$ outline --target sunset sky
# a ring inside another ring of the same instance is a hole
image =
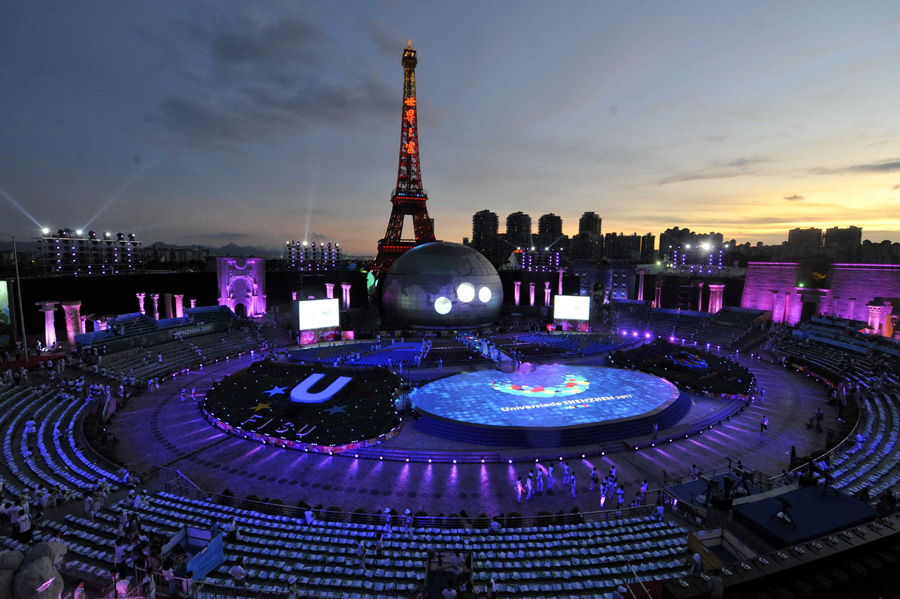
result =
[[[42,226],[134,232],[145,242],[277,247],[287,240],[332,241],[354,254],[372,254],[387,225],[399,151],[403,71],[399,60],[409,38],[418,52],[417,86],[422,173],[437,238],[458,242],[470,235],[472,214],[486,207],[502,217],[520,209],[534,218],[551,211],[563,217],[565,233],[575,234],[579,215],[590,209],[603,217],[603,230],[658,234],[670,225],[720,233],[740,241],[780,243],[792,227],[860,225],[865,240],[900,239],[900,2],[317,2],[36,2],[12,0],[0,3],[0,237],[32,238]]]

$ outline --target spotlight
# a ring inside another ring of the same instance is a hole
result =
[[[77,230],[76,231],[76,235],[81,236],[83,233],[84,232],[80,229],[79,229]]]
[[[512,464],[512,460],[510,458],[508,461],[508,464]]]
[[[50,233],[50,229],[46,227],[43,227],[42,230],[42,234],[45,235],[49,234]]]

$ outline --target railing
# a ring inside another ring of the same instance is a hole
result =
[[[607,510],[550,515],[526,516],[506,514],[501,523],[506,528],[533,527],[600,522],[609,522],[632,518],[649,516],[655,513],[657,496],[663,489],[647,491],[642,506],[617,508],[611,507]],[[166,489],[169,493],[226,506],[231,506],[246,510],[304,520],[307,508],[245,499],[207,492],[180,475],[189,484],[183,483],[176,475],[166,481]],[[456,528],[489,529],[493,517],[429,516],[420,516],[413,517],[413,527],[421,528],[452,529]],[[387,521],[383,513],[359,511],[349,512],[313,509],[316,519],[323,522],[384,525]],[[404,523],[404,517],[391,515],[390,522],[393,527],[401,527]],[[609,500],[615,502],[615,496],[610,496]]]

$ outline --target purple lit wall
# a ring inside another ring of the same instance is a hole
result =
[[[799,322],[802,306],[799,295],[792,301],[801,272],[801,265],[797,263],[749,263],[740,307],[771,311],[773,322],[782,322],[786,320],[791,324]],[[785,319],[785,307],[787,303],[787,319]]]
[[[900,298],[900,265],[856,264],[833,264],[828,274],[826,281],[831,290],[830,305],[825,313],[839,317],[865,321],[869,320],[868,304],[879,298]]]
[[[219,304],[228,307],[237,313],[241,313],[248,317],[258,317],[264,315],[266,311],[266,304],[264,262],[263,258],[250,258],[216,257],[218,287],[219,291]]]
[[[880,304],[900,297],[900,265],[858,264],[833,264],[828,271],[823,285],[816,289],[804,287],[802,267],[799,263],[749,263],[740,307],[771,311],[773,321],[794,324],[800,321],[804,303],[817,304],[812,313],[867,322],[871,321],[869,304]]]

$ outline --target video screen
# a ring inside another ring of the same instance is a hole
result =
[[[7,280],[0,280],[0,347],[7,347],[10,345],[11,327],[11,317],[9,299],[9,288]]]
[[[557,295],[554,299],[554,304],[553,308],[554,312],[553,317],[556,320],[590,320],[590,296],[577,296]]]
[[[322,299],[297,302],[299,330],[321,329],[339,326],[339,299]]]

